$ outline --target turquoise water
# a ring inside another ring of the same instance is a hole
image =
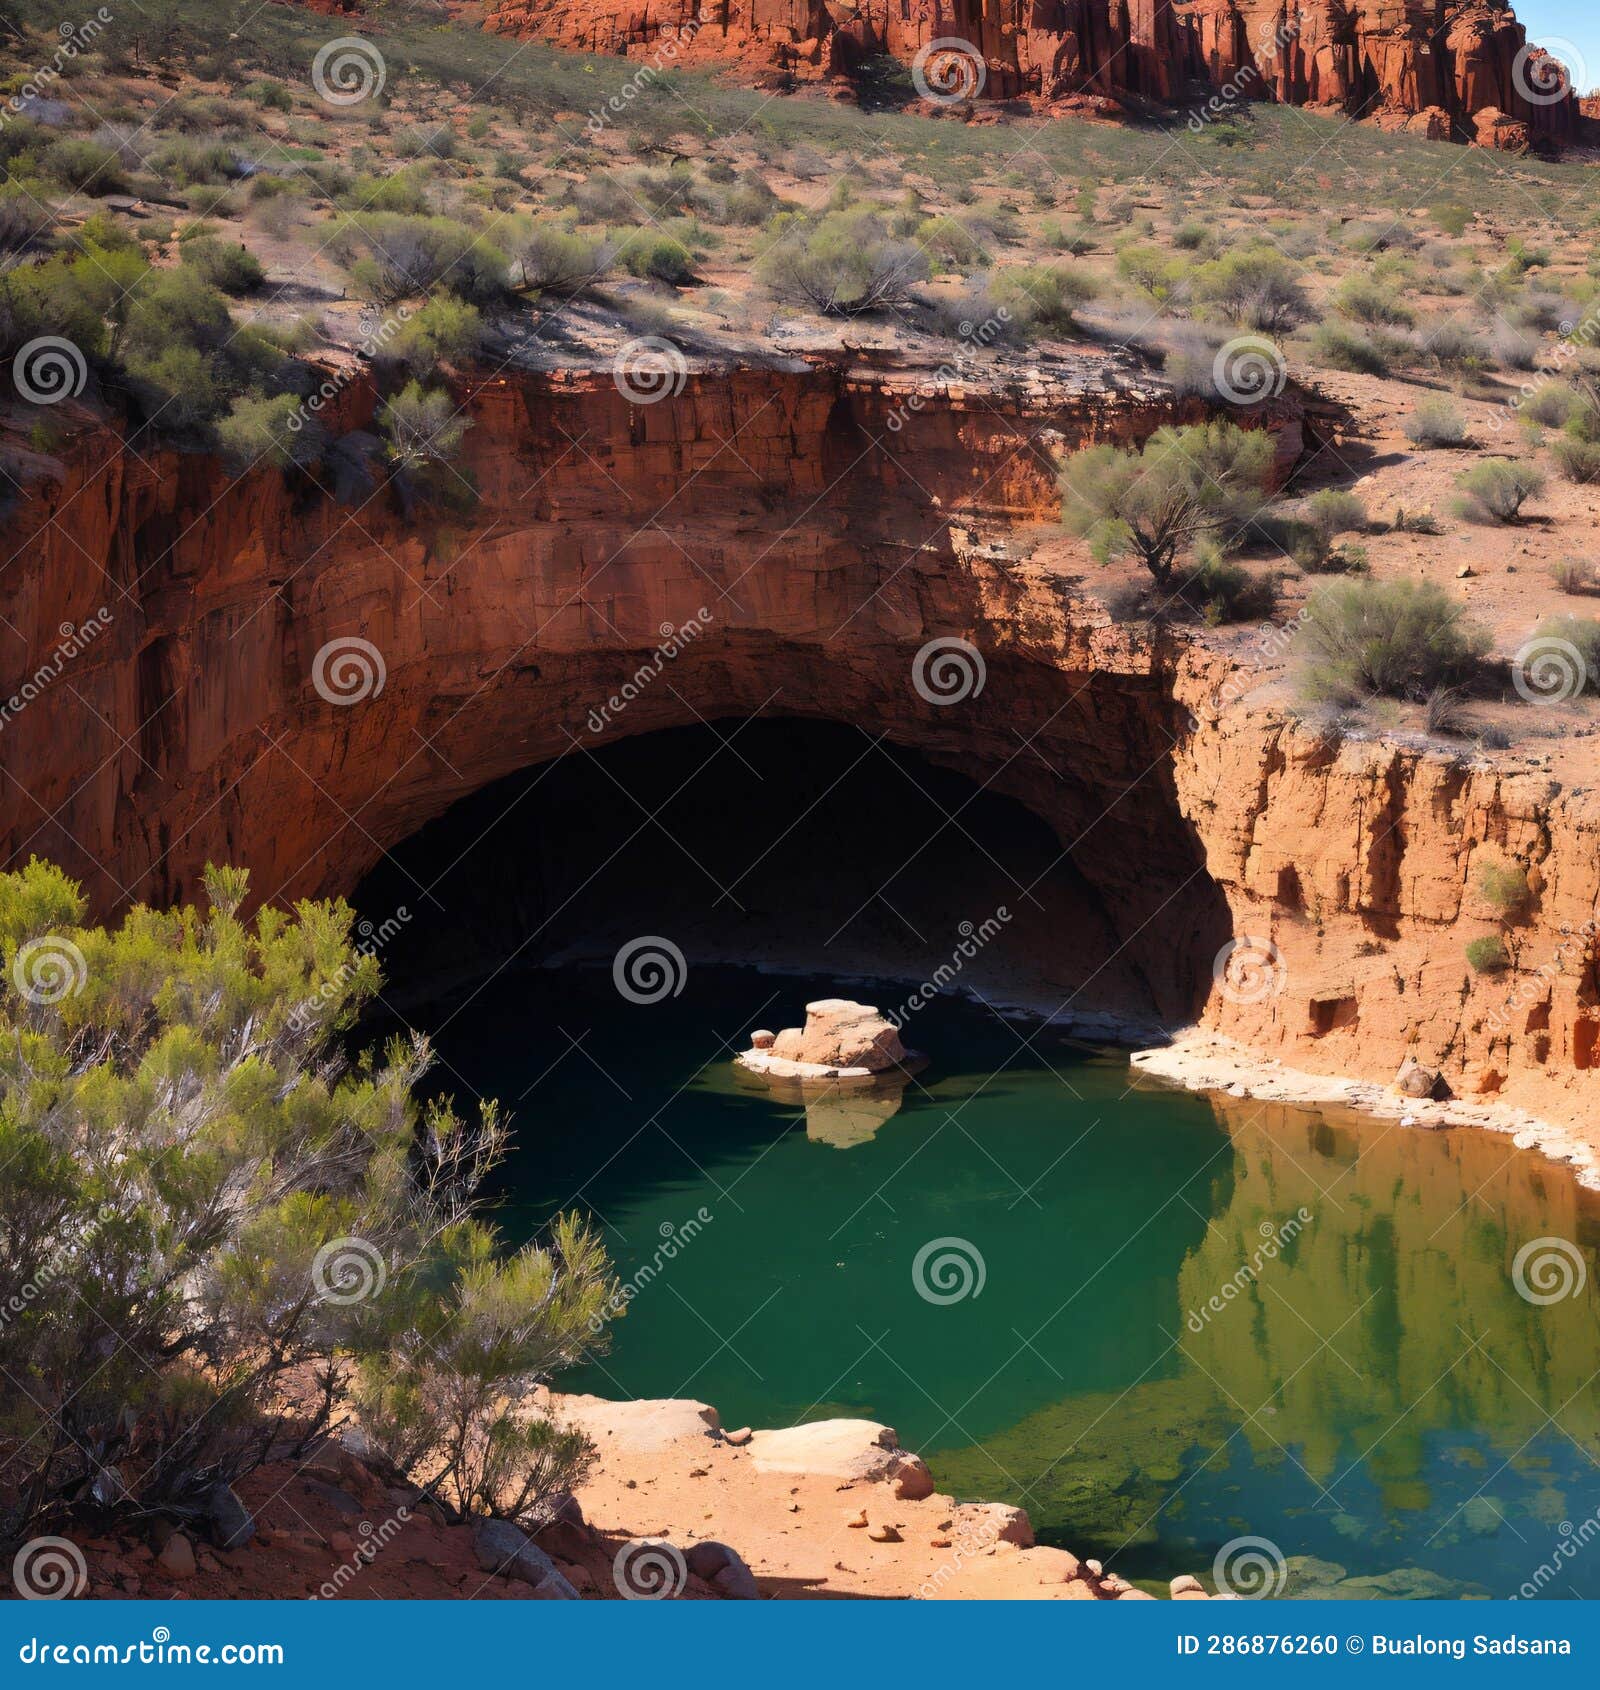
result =
[[[696,968],[681,996],[650,1006],[624,1002],[604,970],[509,974],[468,1005],[444,1003],[412,1019],[435,1032],[451,1089],[496,1096],[514,1112],[518,1146],[501,1176],[502,1224],[525,1237],[563,1206],[592,1212],[633,1295],[606,1357],[558,1383],[610,1395],[700,1397],[730,1425],[771,1426],[842,1414],[885,1420],[929,1459],[943,1489],[1026,1505],[1039,1534],[1143,1579],[1207,1568],[1224,1543],[1255,1534],[1281,1548],[1293,1591],[1600,1595],[1600,1549],[1556,1557],[1600,1507],[1600,1321],[1595,1294],[1596,1211],[1567,1174],[1494,1134],[1442,1133],[1136,1086],[1125,1058],[947,999],[917,1013],[907,1036],[932,1062],[905,1090],[808,1110],[738,1076],[729,1059],[752,1025],[788,1025],[838,984]],[[1586,1273],[1580,1293],[1540,1307],[1518,1295],[1511,1272],[1519,1248],[1555,1237]],[[849,988],[891,1007],[895,988]]]

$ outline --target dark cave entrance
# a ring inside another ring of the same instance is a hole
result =
[[[1118,930],[1120,917],[1045,821],[1019,802],[887,740],[835,722],[757,717],[666,728],[538,765],[483,787],[405,840],[357,889],[355,904],[380,950],[390,1008],[398,1012],[504,967],[610,961],[620,947],[641,936],[663,936],[692,962],[748,964],[824,977],[932,982],[1002,1002],[1108,1015],[1149,1026],[1171,1011],[1146,977],[1147,942]]]

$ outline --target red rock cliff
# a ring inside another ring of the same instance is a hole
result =
[[[9,686],[40,676],[0,738],[0,863],[47,854],[84,879],[99,910],[190,895],[207,858],[248,864],[258,893],[275,898],[348,890],[385,853],[450,804],[496,779],[609,736],[777,711],[861,726],[1016,798],[1050,825],[1113,947],[1098,951],[1087,924],[1059,937],[1060,968],[1088,1007],[1131,985],[1169,1021],[1195,1016],[1304,1067],[1388,1082],[1406,1053],[1443,1068],[1457,1091],[1487,1090],[1561,1120],[1594,1120],[1600,1060],[1595,923],[1600,907],[1600,804],[1542,777],[1383,745],[1335,745],[1230,700],[1229,667],[1195,643],[1130,637],[1064,591],[1059,574],[971,539],[1054,516],[1054,468],[1041,443],[1139,436],[1175,414],[1171,400],[1130,380],[961,393],[882,373],[796,366],[702,371],[656,404],[628,404],[607,372],[523,373],[470,387],[467,457],[481,500],[471,516],[419,525],[382,491],[343,507],[276,470],[233,479],[204,456],[129,453],[111,427],[87,420],[60,462],[43,463],[11,526],[21,545],[0,583],[0,628]],[[1510,971],[1474,975],[1463,946],[1500,925],[1473,888],[1487,861],[1524,865],[1531,895],[1509,936]],[[942,708],[907,683],[920,648],[955,634],[983,653],[988,684],[959,708]],[[1230,934],[1270,941],[1282,963],[1275,991],[1229,996],[1213,978],[1214,958]],[[584,725],[596,701],[621,690],[664,637],[694,619],[706,630],[674,658],[671,684],[646,689],[601,731]],[[382,658],[382,685],[341,703],[317,683],[324,651],[355,638]],[[1288,405],[1275,419],[1286,455],[1298,451],[1299,415]],[[99,620],[98,635],[53,665],[65,633]]]
[[[732,63],[767,80],[777,73],[805,77],[846,70],[866,56],[883,53],[909,63],[934,40],[968,41],[985,63],[985,95],[1060,100],[1084,96],[1139,97],[1161,102],[1218,94],[1326,106],[1415,127],[1421,132],[1505,146],[1571,138],[1581,114],[1556,62],[1528,46],[1524,28],[1501,0],[1254,0],[887,0],[714,0],[698,8],[693,0],[499,0],[488,27],[504,34],[537,37],[571,48],[682,63]]]

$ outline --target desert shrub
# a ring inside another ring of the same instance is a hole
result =
[[[1551,443],[1551,453],[1558,470],[1565,479],[1576,484],[1589,485],[1600,483],[1600,444],[1564,433]]]
[[[391,144],[395,153],[402,158],[423,158],[450,159],[456,151],[456,136],[448,124],[419,125],[401,129],[392,138]]]
[[[1559,428],[1565,426],[1578,403],[1578,397],[1572,388],[1557,382],[1547,382],[1528,395],[1522,406],[1522,414],[1533,422],[1545,427]]]
[[[1488,935],[1469,941],[1465,948],[1467,961],[1474,971],[1481,973],[1495,973],[1504,971],[1510,964],[1510,957],[1503,939],[1497,935]]]
[[[425,166],[414,165],[382,175],[358,174],[337,197],[340,208],[352,214],[390,213],[406,216],[422,216],[429,212],[428,184],[429,176]]]
[[[920,219],[904,238],[910,238],[930,254],[961,270],[988,264],[990,256],[989,251],[977,232],[965,221],[944,215]]]
[[[641,231],[626,237],[618,244],[616,256],[618,264],[631,275],[676,286],[681,286],[693,281],[695,273],[693,256],[683,242],[667,234],[650,231]]]
[[[1330,541],[1341,533],[1364,529],[1369,522],[1368,512],[1362,500],[1356,495],[1343,489],[1323,489],[1304,502],[1303,519]]]
[[[53,223],[52,211],[48,204],[41,201],[39,194],[21,184],[11,181],[0,188],[0,263],[24,253],[41,242]]]
[[[1298,268],[1271,247],[1250,247],[1199,266],[1191,273],[1190,282],[1195,300],[1235,323],[1266,333],[1283,331],[1309,316],[1309,308],[1298,278]]]
[[[723,222],[750,227],[759,227],[778,211],[781,202],[776,194],[759,174],[750,171],[739,178],[722,196],[718,215]]]
[[[1415,313],[1391,286],[1386,285],[1370,275],[1357,274],[1348,278],[1334,294],[1334,305],[1345,315],[1367,324],[1388,327],[1409,326],[1415,323]]]
[[[1118,275],[1158,302],[1170,298],[1187,270],[1182,260],[1174,260],[1160,249],[1150,245],[1130,244],[1117,249],[1116,265]]]
[[[1460,374],[1478,373],[1492,363],[1491,350],[1479,335],[1458,323],[1448,319],[1417,329],[1412,338],[1413,347],[1423,360],[1442,370]]]
[[[1490,352],[1495,362],[1505,368],[1520,371],[1530,371],[1536,366],[1540,345],[1537,336],[1512,328],[1501,328],[1495,332],[1489,343]]]
[[[179,245],[180,259],[183,265],[193,270],[202,280],[226,293],[239,295],[250,292],[261,286],[265,273],[260,261],[242,245],[233,245],[212,237],[204,237],[181,241]]]
[[[283,356],[260,331],[233,323],[226,299],[190,268],[149,272],[126,301],[126,313],[117,352],[144,417],[161,428],[185,433],[210,422],[236,398],[274,380],[284,364]]]
[[[1514,915],[1525,907],[1531,895],[1527,872],[1518,864],[1485,863],[1480,870],[1477,880],[1479,895],[1506,917]]]
[[[802,220],[785,232],[759,263],[759,276],[778,298],[810,306],[823,314],[854,315],[879,309],[904,307],[910,301],[912,289],[929,278],[929,261],[922,246],[890,239],[872,214],[833,213],[816,220]]]
[[[1462,496],[1458,502],[1458,513],[1474,520],[1513,523],[1519,519],[1524,504],[1543,490],[1546,478],[1531,464],[1504,458],[1486,458],[1458,477],[1456,484]]]
[[[1319,588],[1307,604],[1300,640],[1299,691],[1306,701],[1350,706],[1374,695],[1421,701],[1437,687],[1455,685],[1471,677],[1491,646],[1490,635],[1466,619],[1465,608],[1433,583],[1407,580],[1379,582],[1342,582]]]
[[[374,213],[350,218],[330,245],[366,296],[383,303],[444,287],[475,303],[491,303],[502,295],[509,281],[507,256],[487,237],[454,218]]]
[[[570,297],[603,280],[614,262],[612,251],[603,241],[578,233],[563,223],[547,219],[535,221],[514,240],[511,279],[516,285],[531,290]]]
[[[1420,400],[1403,426],[1403,432],[1414,444],[1424,448],[1456,447],[1465,444],[1468,438],[1466,422],[1458,406],[1447,398],[1434,396]]]
[[[246,395],[234,400],[215,426],[221,452],[238,468],[265,464],[281,468],[314,462],[322,451],[323,433],[319,426],[307,419],[300,400],[293,394],[285,393],[272,396]]]
[[[168,142],[149,156],[150,167],[165,180],[180,187],[231,182],[241,174],[236,149],[221,142],[185,138]]]
[[[281,83],[262,79],[251,83],[241,90],[243,97],[264,109],[288,112],[293,110],[293,98],[289,89]]]
[[[1242,430],[1227,422],[1160,428],[1140,450],[1103,445],[1089,448],[1069,458],[1062,475],[1063,521],[1070,531],[1088,539],[1101,562],[1129,553],[1141,561],[1161,587],[1167,586],[1181,557],[1201,539],[1231,536],[1263,503],[1274,456],[1272,438],[1263,432]]]
[[[1216,626],[1244,621],[1261,621],[1271,617],[1277,606],[1277,586],[1270,578],[1255,575],[1236,562],[1223,558],[1213,547],[1204,546],[1196,562],[1179,573],[1174,580],[1175,593],[1209,625]]]
[[[120,192],[126,184],[115,150],[88,139],[76,137],[63,137],[53,142],[44,153],[42,164],[45,174],[75,191],[104,195]]]
[[[604,172],[595,172],[570,187],[566,198],[584,221],[609,224],[630,222],[640,216],[644,209],[620,179]]]
[[[1348,372],[1384,376],[1389,374],[1396,361],[1396,349],[1391,337],[1373,333],[1342,323],[1327,322],[1319,324],[1312,337],[1312,359],[1319,365]]]
[[[1568,647],[1576,654],[1577,662],[1571,666],[1573,670],[1567,696],[1595,695],[1600,692],[1600,620],[1570,615],[1558,615],[1543,622],[1536,631],[1533,644],[1547,649],[1556,645]],[[1563,672],[1569,666],[1563,663]]]
[[[506,1126],[492,1104],[465,1121],[445,1103],[416,1101],[433,1061],[425,1041],[394,1041],[383,1054],[347,1061],[341,1037],[379,986],[375,959],[352,939],[353,913],[344,904],[307,902],[241,919],[245,874],[208,868],[203,907],[133,908],[116,928],[86,926],[84,898],[61,872],[38,862],[0,878],[0,1141],[7,1174],[0,1186],[0,1375],[17,1382],[0,1423],[0,1532],[8,1542],[68,1527],[78,1515],[185,1523],[211,1516],[216,1492],[270,1459],[303,1454],[350,1402],[374,1399],[373,1380],[389,1380],[408,1411],[363,1417],[379,1450],[417,1465],[420,1482],[445,1462],[445,1505],[539,1518],[585,1469],[588,1450],[522,1433],[534,1382],[605,1343],[606,1315],[618,1294],[596,1239],[575,1220],[558,1221],[547,1244],[507,1254],[478,1214],[481,1183],[504,1150]],[[533,1488],[510,1510],[450,1472],[450,1433],[466,1448],[538,1453]],[[428,1421],[428,1451],[405,1428]]]
[[[1445,234],[1458,239],[1463,235],[1471,224],[1474,214],[1470,207],[1457,204],[1441,204],[1432,208],[1430,214],[1438,228]]]
[[[479,348],[482,336],[482,317],[477,308],[448,294],[440,294],[429,300],[405,321],[390,340],[386,349],[416,375],[427,373],[441,362],[458,363],[470,358]]]
[[[1195,222],[1184,222],[1173,231],[1173,243],[1180,251],[1196,252],[1208,249],[1214,244],[1214,237],[1211,231],[1206,225]]]
[[[426,461],[446,461],[455,456],[471,420],[458,416],[458,409],[447,390],[427,389],[414,379],[379,407],[379,421],[388,438],[390,459],[398,464],[416,465]]]
[[[1592,562],[1583,558],[1570,557],[1554,561],[1550,566],[1550,576],[1561,591],[1575,595],[1592,593],[1600,589],[1600,579]]]

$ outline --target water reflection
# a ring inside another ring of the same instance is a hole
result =
[[[1593,1516],[1600,1496],[1600,1311],[1594,1273],[1600,1203],[1565,1171],[1495,1135],[1470,1130],[1434,1132],[1217,1097],[1212,1104],[1232,1150],[1208,1177],[1209,1226],[1181,1263],[1171,1335],[1181,1366],[1175,1377],[1139,1381],[1122,1392],[1068,1396],[976,1450],[943,1452],[936,1468],[976,1491],[1002,1470],[1016,1477],[1015,1492],[1055,1537],[1154,1571],[1189,1553],[1201,1560],[1235,1533],[1259,1532],[1281,1543],[1292,1560],[1290,1593],[1433,1595],[1480,1588],[1511,1595],[1547,1556],[1563,1525]],[[1575,1244],[1587,1272],[1575,1294],[1541,1307],[1517,1293],[1512,1265],[1523,1244],[1548,1237]],[[1600,1553],[1591,1567],[1578,1560],[1542,1593],[1600,1595]],[[1302,1214],[1313,1217],[1276,1250],[1262,1251]]]

